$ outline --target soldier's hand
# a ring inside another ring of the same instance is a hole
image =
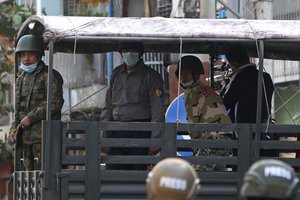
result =
[[[30,118],[27,116],[25,116],[21,121],[20,123],[23,129],[29,128],[31,124]]]

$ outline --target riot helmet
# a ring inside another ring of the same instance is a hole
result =
[[[241,197],[252,198],[277,199],[292,199],[296,193],[298,185],[299,180],[295,174],[292,168],[287,164],[279,160],[271,159],[264,159],[254,163],[245,174],[243,184],[241,190]]]
[[[40,57],[44,56],[44,45],[41,37],[34,35],[23,35],[19,40],[16,47],[15,53],[17,54],[21,52],[39,52],[37,53],[41,56]]]
[[[147,192],[148,200],[191,200],[195,198],[200,187],[200,180],[197,175],[193,167],[186,161],[182,159],[178,158],[166,158],[158,163],[148,175],[146,182],[147,184]]]
[[[181,59],[181,70],[190,69],[192,71],[193,75],[197,75],[204,74],[204,70],[203,65],[199,58],[195,57],[197,56],[188,55],[187,56],[183,56]],[[179,76],[179,72],[180,62],[180,59],[177,64],[177,68],[175,72],[175,73],[178,79]],[[195,81],[197,77],[194,77],[194,79]]]

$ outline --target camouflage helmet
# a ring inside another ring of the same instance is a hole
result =
[[[199,58],[195,57],[197,56],[188,55],[187,56],[183,56],[181,59],[181,70],[188,69],[190,69],[191,70],[193,74],[199,73],[200,74],[204,74],[204,70],[203,65]],[[177,64],[177,68],[175,72],[175,73],[178,78],[179,74],[180,61],[180,59]]]
[[[200,187],[200,180],[197,175],[193,167],[186,161],[182,159],[178,158],[166,158],[158,163],[148,175],[148,177],[146,181],[147,185],[147,192],[148,200],[191,200],[195,198]]]
[[[279,160],[271,159],[265,159],[256,162],[252,165],[246,173],[244,177],[244,181],[241,190],[241,196],[249,198],[253,197],[258,198],[263,198],[286,199],[291,199],[295,195],[297,190],[297,186],[299,181],[292,168],[287,164]]]
[[[42,41],[42,38],[35,35],[23,35],[19,40],[16,47],[15,53],[26,52],[37,52],[40,54],[38,55],[44,56],[44,45]]]

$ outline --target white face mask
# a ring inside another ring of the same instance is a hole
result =
[[[123,60],[129,68],[135,66],[137,62],[138,62],[140,58],[139,57],[139,53],[135,52],[125,52],[127,53],[122,53]]]
[[[194,82],[193,80],[190,81],[185,83],[181,83],[182,87],[186,88],[192,86]]]

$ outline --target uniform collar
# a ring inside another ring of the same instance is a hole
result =
[[[256,70],[256,64],[252,63],[250,63],[245,65],[244,65],[240,67],[233,72],[234,74],[239,72],[247,68],[255,68]]]
[[[35,73],[38,73],[44,69],[45,65],[45,64],[41,59],[39,62],[36,70]]]
[[[143,60],[140,59],[134,67],[136,69],[130,72],[132,72],[137,71],[144,66],[144,64]],[[121,72],[127,72],[127,67],[125,63],[123,63],[122,66]]]

